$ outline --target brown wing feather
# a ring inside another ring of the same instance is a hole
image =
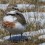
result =
[[[26,21],[23,15],[24,14],[22,14],[18,12],[16,14],[18,18],[18,21],[22,23],[22,24],[26,24]]]

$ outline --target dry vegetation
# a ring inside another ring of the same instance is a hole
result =
[[[21,41],[17,43],[13,42],[6,41],[2,43],[1,41],[0,45],[37,45],[42,42],[45,42],[44,40],[40,40],[36,39],[38,40],[34,42],[33,39],[34,41],[34,37],[32,40],[25,41]],[[34,4],[36,3],[32,0],[0,0],[0,3],[9,3],[10,5],[14,5],[18,3],[29,3]],[[30,31],[34,30],[38,29],[36,30],[40,29],[39,26],[40,25],[32,24],[30,25],[29,25],[26,31]],[[0,10],[0,20],[2,20],[2,18],[4,15],[4,11]],[[7,32],[0,31],[0,35],[5,36],[10,34],[5,33]],[[26,10],[21,10],[22,12],[25,11],[29,11],[27,12],[32,11],[35,9],[29,9],[31,10],[28,9]],[[44,9],[40,9],[37,11],[41,12],[39,11],[45,12],[45,10]],[[40,3],[38,2],[39,5],[45,5],[45,3],[41,2]],[[37,27],[38,27],[38,28],[37,29]]]

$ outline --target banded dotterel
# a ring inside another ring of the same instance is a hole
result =
[[[24,14],[22,14],[19,12],[11,11],[7,13],[8,14],[4,16],[3,19],[3,27],[7,30],[9,31],[10,35],[11,38],[11,34],[16,34],[21,33],[21,37],[22,35],[22,34],[26,28],[27,24],[25,19],[23,15]]]

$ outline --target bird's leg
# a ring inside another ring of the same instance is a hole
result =
[[[23,34],[21,31],[21,37],[22,39],[22,34]]]
[[[10,34],[10,41],[11,39],[11,32]]]

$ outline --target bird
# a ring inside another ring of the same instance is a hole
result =
[[[20,32],[21,36],[22,39],[22,35],[25,30],[27,26],[26,20],[25,19],[23,15],[24,14],[22,14],[19,12],[13,11],[8,12],[3,18],[3,22],[2,25],[8,32],[9,30],[10,36],[10,40],[11,38],[11,34],[19,34]]]

